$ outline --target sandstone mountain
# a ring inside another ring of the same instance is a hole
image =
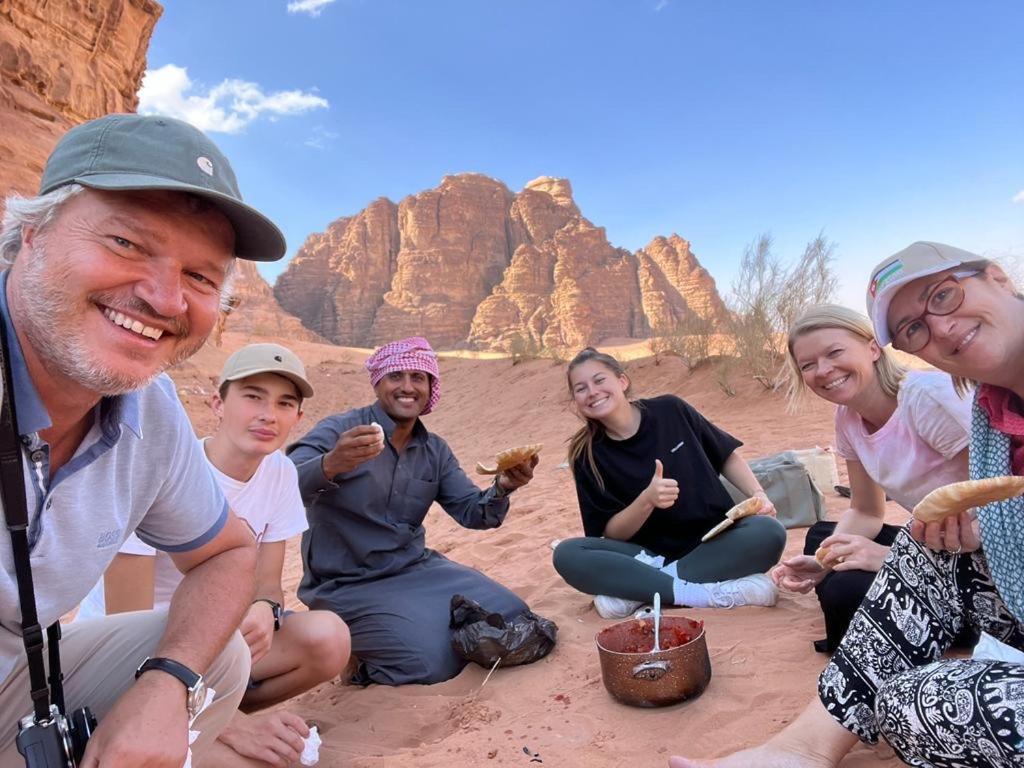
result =
[[[69,127],[111,112],[132,112],[137,107],[137,94],[145,68],[148,43],[163,7],[151,0],[110,0],[106,2],[53,2],[49,0],[5,0],[0,3],[0,194],[16,191],[27,196],[36,191],[45,160],[56,141]]]
[[[380,198],[355,216],[338,219],[323,233],[311,235],[276,283],[274,293],[282,307],[301,318],[305,326],[336,343],[369,347],[403,335],[424,334],[437,346],[518,349],[566,349],[611,338],[638,338],[669,333],[689,318],[700,317],[717,326],[727,315],[713,280],[680,236],[658,237],[636,254],[610,245],[604,232],[581,215],[568,180],[540,177],[515,194],[500,182],[479,174],[446,175],[439,187],[406,197],[398,204]]]
[[[221,322],[213,339],[214,343],[220,344],[220,335],[225,330],[251,337],[264,337],[278,340],[286,344],[294,340],[328,343],[325,339],[304,327],[299,319],[282,310],[273,296],[271,287],[257,270],[255,262],[238,259],[236,265],[236,271],[231,289],[232,310],[228,313],[222,313]]]

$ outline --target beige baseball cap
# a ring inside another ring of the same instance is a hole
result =
[[[292,351],[280,345],[271,343],[258,343],[248,345],[237,351],[228,358],[222,370],[218,387],[227,382],[234,381],[262,373],[276,373],[289,379],[296,384],[303,398],[311,398],[315,392],[307,379],[303,363]]]
[[[892,300],[901,287],[914,280],[973,262],[981,261],[983,257],[955,247],[935,242],[918,241],[886,259],[872,270],[866,297],[868,314],[872,322],[877,342],[883,346],[892,342],[887,320],[887,312]]]

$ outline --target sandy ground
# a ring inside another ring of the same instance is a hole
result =
[[[339,682],[321,686],[286,705],[320,726],[324,738],[321,766],[363,768],[413,764],[422,767],[528,766],[537,754],[546,766],[665,766],[669,754],[713,757],[760,742],[794,718],[809,700],[826,659],[813,651],[812,641],[825,635],[815,596],[782,594],[777,607],[684,611],[704,621],[714,677],[705,693],[696,700],[661,709],[636,709],[615,702],[603,688],[593,636],[608,623],[594,612],[589,598],[564,585],[551,566],[549,541],[582,533],[569,471],[562,467],[566,440],[579,424],[569,407],[563,363],[544,359],[511,364],[508,359],[442,358],[443,395],[438,410],[424,421],[447,440],[467,471],[496,451],[514,444],[541,442],[545,445],[533,483],[516,493],[505,525],[494,531],[463,530],[436,507],[427,518],[428,544],[455,560],[480,569],[517,592],[534,610],[559,624],[558,645],[547,658],[530,666],[497,670],[483,687],[486,670],[471,664],[455,680],[432,686],[356,688]],[[786,415],[783,398],[736,371],[731,376],[732,398],[723,392],[712,367],[689,372],[676,357],[635,359],[628,366],[636,397],[675,392],[746,443],[743,452],[748,459],[782,450],[828,445],[832,440],[832,406],[812,401],[799,415]],[[370,402],[373,396],[361,364],[366,352],[297,342],[293,347],[307,363],[318,396],[309,401],[300,433],[328,414]],[[206,348],[172,375],[201,435],[213,426],[206,404],[214,377],[227,353],[249,340],[227,333],[222,348]],[[845,768],[901,764],[886,746],[875,749],[859,747],[841,764]],[[285,588],[291,608],[301,608],[293,594],[302,572],[296,544],[291,544],[285,567]],[[799,552],[806,529],[791,529],[787,553]],[[831,517],[843,509],[844,500],[829,492],[828,506]],[[906,515],[891,504],[890,522],[902,522]]]

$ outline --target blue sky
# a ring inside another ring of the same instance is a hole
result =
[[[537,175],[568,177],[583,215],[606,230],[611,243],[634,251],[658,234],[682,234],[726,294],[745,246],[764,231],[773,234],[779,256],[795,258],[820,230],[836,243],[842,302],[861,308],[869,266],[916,239],[937,240],[1024,264],[1024,2],[728,0],[219,0],[200,3],[167,1],[150,46],[142,108],[184,115],[209,131],[231,159],[245,195],[283,227],[292,256],[308,234],[384,195],[394,200],[437,185],[444,174],[466,171],[487,173],[517,190]],[[271,283],[284,266],[261,267]]]

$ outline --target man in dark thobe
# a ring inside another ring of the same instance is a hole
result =
[[[303,537],[302,550],[305,572],[297,595],[309,608],[334,610],[350,627],[353,653],[361,662],[354,681],[364,684],[436,683],[455,677],[467,662],[453,651],[449,626],[451,596],[461,594],[510,620],[528,608],[514,593],[473,569],[456,563],[425,547],[423,520],[435,501],[463,527],[481,529],[500,527],[509,509],[509,493],[531,481],[536,457],[500,474],[482,491],[465,475],[445,441],[427,430],[418,417],[431,411],[440,397],[440,380],[436,357],[427,340],[417,337],[390,343],[376,351],[366,363],[377,398],[374,404],[325,418],[288,451],[296,465],[310,526]]]

